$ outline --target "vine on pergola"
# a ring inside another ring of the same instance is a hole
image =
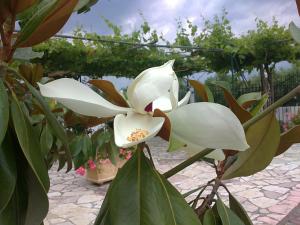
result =
[[[244,71],[250,72],[256,69],[260,70],[260,74],[262,78],[262,92],[272,92],[272,76],[276,63],[283,61],[294,62],[299,54],[299,49],[292,40],[287,28],[279,25],[275,18],[270,25],[266,22],[256,19],[257,25],[255,30],[248,31],[245,35],[237,36],[232,32],[230,21],[226,18],[227,12],[220,17],[216,16],[213,21],[205,20],[202,31],[188,19],[186,25],[178,21],[176,38],[172,43],[168,42],[144,21],[140,28],[130,34],[122,34],[121,29],[106,19],[107,24],[113,31],[113,35],[100,35],[93,33],[87,33],[77,30],[73,33],[77,37],[89,40],[54,38],[38,46],[34,50],[44,52],[44,56],[35,62],[42,62],[48,73],[59,71],[66,71],[73,76],[86,75],[94,78],[109,75],[133,78],[146,68],[162,64],[171,59],[176,59],[175,70],[180,78],[198,72],[214,72],[224,74],[230,73],[235,74],[233,81],[238,79],[245,80]],[[156,43],[164,43],[168,48],[164,48]],[[263,76],[265,71],[268,77]]]

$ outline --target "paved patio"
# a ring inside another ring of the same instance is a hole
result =
[[[276,224],[292,211],[293,216],[298,210],[293,210],[300,202],[300,144],[292,146],[284,155],[275,158],[267,169],[253,176],[236,179],[227,182],[227,186],[232,193],[240,200],[254,222],[254,224],[263,224],[267,225]],[[51,182],[51,186],[49,194],[50,202],[50,210],[44,225],[90,225],[96,216],[103,200],[109,184],[98,186],[90,183],[73,171],[65,175],[64,171],[56,172],[54,167],[50,172]],[[203,162],[197,162],[169,179],[176,187],[180,192],[184,193],[201,185],[213,178],[214,173],[213,169]],[[156,167],[163,173],[182,161],[187,157],[183,152],[166,153],[166,143],[157,138],[149,144],[151,148]],[[226,192],[221,190],[221,195],[226,201]],[[280,224],[294,224],[290,222]],[[285,217],[284,221],[288,221]],[[295,219],[292,221],[299,221]]]

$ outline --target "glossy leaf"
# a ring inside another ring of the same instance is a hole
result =
[[[14,128],[22,150],[24,155],[35,174],[40,183],[43,187],[45,192],[48,192],[50,184],[49,180],[48,173],[42,154],[38,140],[32,127],[27,118],[24,114],[22,110],[19,102],[15,95],[12,100],[11,109]]]
[[[139,225],[143,224],[152,225],[199,225],[201,224],[195,213],[193,211],[188,205],[177,190],[162,176],[153,168],[150,162],[139,149],[118,173],[112,184],[101,208],[99,216],[96,220],[95,225],[110,225],[108,224],[119,225],[127,224],[134,225]]]
[[[74,11],[77,11],[78,14],[83,13],[85,13],[91,10],[89,9],[99,1],[97,0],[79,0],[78,3],[75,8]]]
[[[109,131],[100,129],[102,130],[99,130],[97,131],[91,136],[94,152],[99,152],[104,149],[103,146],[105,143],[109,143],[111,138],[111,135]]]
[[[248,128],[246,132],[246,136],[247,142],[250,146],[248,150],[241,152],[237,154],[237,160],[226,171],[222,178],[226,179],[243,176],[248,176],[260,171],[267,167],[270,163],[275,155],[279,144],[280,134],[280,129],[279,124],[273,112],[272,112]]]
[[[17,183],[15,187],[13,195],[10,201],[6,207],[0,214],[0,224],[7,225],[25,225],[26,213],[27,204],[28,200],[28,195],[23,193],[28,193],[28,189],[26,184],[26,180],[27,178],[25,174],[26,168],[29,166],[23,166],[24,162],[23,160],[19,160],[18,165],[22,165],[22,170],[18,169],[18,175]],[[17,148],[15,145],[15,149]],[[23,156],[22,159],[24,158]]]
[[[243,123],[247,121],[252,118],[252,117],[251,113],[250,113],[241,106],[239,104],[235,98],[232,95],[229,90],[219,83],[214,83],[223,90],[225,101],[227,102],[228,106],[232,111],[239,119],[241,123]]]
[[[44,219],[47,215],[49,207],[48,197],[42,186],[40,184],[38,180],[33,171],[29,168],[28,169],[26,173],[26,180],[28,191],[28,200],[26,212],[26,218],[25,225],[40,225],[43,221]],[[38,209],[37,211],[37,207],[38,205]]]
[[[203,225],[218,225],[218,221],[212,209],[209,209],[205,212],[203,220]]]
[[[15,43],[16,47],[32,47],[24,45],[25,43],[30,37],[40,24],[45,20],[52,10],[54,10],[57,5],[59,1],[58,0],[54,0],[52,1],[41,1],[35,10],[34,14],[31,17],[22,28],[18,35],[18,37]]]
[[[247,213],[243,207],[235,197],[231,194],[229,194],[229,201],[230,209],[241,219],[244,224],[245,225],[253,225],[253,224]]]
[[[0,191],[0,213],[7,205],[12,197],[15,188],[17,176],[16,165],[16,160],[14,150],[14,144],[13,144],[10,136],[6,134],[6,137],[3,142],[0,146],[0,182],[1,186]]]
[[[289,25],[289,30],[293,39],[298,43],[300,43],[300,28],[297,26],[296,26],[294,22],[291,22]]]
[[[250,113],[254,116],[262,110],[264,106],[267,102],[269,97],[268,94],[264,94],[260,100],[256,103],[250,111]]]
[[[27,9],[33,5],[38,1],[36,0],[15,0],[16,4],[15,8],[15,12],[16,14],[21,12]]]
[[[37,178],[35,174],[31,169],[23,155],[18,155],[18,168],[17,183],[15,187],[13,196],[12,196],[11,200],[7,206],[0,214],[0,225],[41,225],[43,221],[47,214],[49,206],[47,194]],[[20,151],[19,146],[15,144],[14,147],[14,151]],[[21,152],[18,153],[22,154]]]
[[[43,129],[41,134],[40,141],[41,149],[43,153],[44,156],[46,156],[50,150],[53,144],[53,136],[50,129],[49,124],[48,126],[47,122]]]
[[[260,100],[262,97],[260,92],[250,92],[252,93],[248,93],[240,96],[237,100],[237,101],[244,109],[248,109],[251,106],[256,102]]]
[[[1,0],[0,3],[0,23],[1,27],[2,25],[5,21],[11,14],[10,9],[7,3],[7,1]]]
[[[68,171],[72,168],[72,164],[71,155],[69,149],[68,138],[62,125],[59,123],[49,107],[40,94],[32,85],[25,81],[25,83],[29,90],[35,98],[40,105],[44,112],[48,122],[54,135],[59,138],[64,145],[65,147],[65,153],[67,160],[67,165],[68,165],[67,169]]]
[[[82,146],[82,151],[85,157],[88,158],[91,156],[92,150],[92,142],[90,137],[86,134],[87,135],[83,135],[81,140]]]
[[[71,152],[73,157],[77,156],[80,152],[81,154],[82,148],[82,137],[84,136],[81,135],[73,137],[70,143],[70,150]]]
[[[277,150],[276,155],[276,156],[281,154],[283,153],[290,148],[293,144],[298,143],[300,143],[300,125],[298,125],[283,133],[280,137],[280,143]]]
[[[6,89],[2,81],[2,79],[0,79],[0,103],[1,101],[0,108],[0,146],[5,136],[8,124],[9,118],[9,105],[7,93]]]
[[[202,101],[210,102],[214,102],[213,94],[212,93],[208,87],[204,84],[203,84],[198,81],[194,80],[189,80],[190,85],[193,87],[197,94],[201,97]]]
[[[93,85],[102,91],[107,97],[107,98],[115,104],[122,107],[128,107],[128,104],[121,94],[119,93],[111,82],[106,80],[90,80],[89,83]]]
[[[29,47],[37,44],[48,39],[59,31],[67,21],[72,13],[75,7],[79,0],[62,0],[58,1],[54,0],[52,1],[41,1],[40,6],[36,12],[25,25],[22,29],[16,42],[16,47]]]
[[[117,165],[118,160],[119,156],[119,148],[116,146],[114,141],[113,138],[112,138],[109,144],[107,144],[106,150],[107,148],[109,158],[111,162],[115,165]]]
[[[232,211],[219,199],[218,199],[216,203],[217,209],[223,225],[244,225],[243,223],[237,215]]]

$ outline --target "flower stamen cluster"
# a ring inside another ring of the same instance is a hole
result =
[[[137,129],[131,133],[127,138],[128,141],[133,142],[138,141],[144,138],[149,135],[149,131],[142,129]]]

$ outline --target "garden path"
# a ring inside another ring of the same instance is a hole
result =
[[[229,189],[235,197],[239,199],[249,214],[255,224],[262,224],[267,225],[276,224],[281,220],[300,203],[300,144],[291,147],[285,154],[275,158],[269,166],[265,170],[250,177],[237,178],[226,182]],[[67,174],[63,171],[57,172],[54,167],[50,172],[51,186],[49,193],[50,205],[49,213],[45,221],[45,225],[87,225],[91,224],[97,214],[105,195],[108,185],[106,184],[99,186],[90,183],[73,171]],[[214,170],[209,166],[202,162],[197,162],[187,168],[169,179],[180,192],[184,193],[201,185],[213,178]],[[175,166],[187,157],[185,153],[180,151],[172,153],[168,153],[165,151],[167,144],[157,137],[149,143],[153,156],[156,167],[159,171],[164,172]],[[227,196],[225,191],[221,191],[221,195],[225,200]]]

